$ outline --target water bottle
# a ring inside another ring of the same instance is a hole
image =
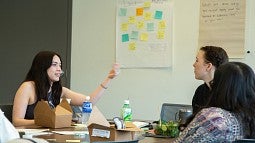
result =
[[[132,110],[129,104],[129,100],[125,100],[124,102],[124,106],[123,104],[121,111],[121,116],[124,121],[132,121]]]
[[[83,102],[82,111],[82,116],[81,123],[87,125],[87,123],[89,119],[90,115],[92,111],[92,103],[89,101],[90,99],[89,95],[88,97],[87,95],[86,100],[87,101]]]

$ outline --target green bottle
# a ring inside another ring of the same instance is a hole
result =
[[[124,122],[125,121],[132,121],[132,110],[129,104],[129,100],[125,100],[124,102],[124,106],[123,104],[121,111],[121,116]]]

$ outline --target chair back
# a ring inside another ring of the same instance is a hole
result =
[[[13,105],[11,104],[2,104],[1,103],[0,108],[4,113],[4,114],[9,121],[12,122],[12,115]]]
[[[161,109],[160,117],[161,121],[165,121],[166,122],[171,120],[175,121],[176,120],[176,116],[178,113],[180,109],[185,109],[193,111],[192,110],[192,105],[182,104],[177,104],[167,103],[163,103]]]

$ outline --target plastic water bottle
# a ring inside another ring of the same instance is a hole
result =
[[[87,101],[83,102],[82,111],[82,116],[81,123],[87,125],[87,123],[89,119],[90,115],[92,111],[92,103],[89,101],[90,99],[89,95],[88,97],[87,95],[86,100]]]
[[[129,103],[129,100],[125,100],[124,102],[124,106],[123,104],[121,111],[121,116],[124,121],[132,121],[132,110]]]

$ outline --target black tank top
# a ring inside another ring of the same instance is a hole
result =
[[[35,103],[27,106],[26,114],[25,115],[25,119],[34,119],[34,109],[37,104],[38,101],[35,102]]]
[[[30,120],[34,119],[34,108],[36,107],[38,100],[33,104],[29,105],[28,104],[25,116],[25,119],[32,119]],[[50,106],[52,109],[55,108],[55,104],[54,106],[53,101],[52,92],[49,92],[47,96],[48,98],[48,102]]]

